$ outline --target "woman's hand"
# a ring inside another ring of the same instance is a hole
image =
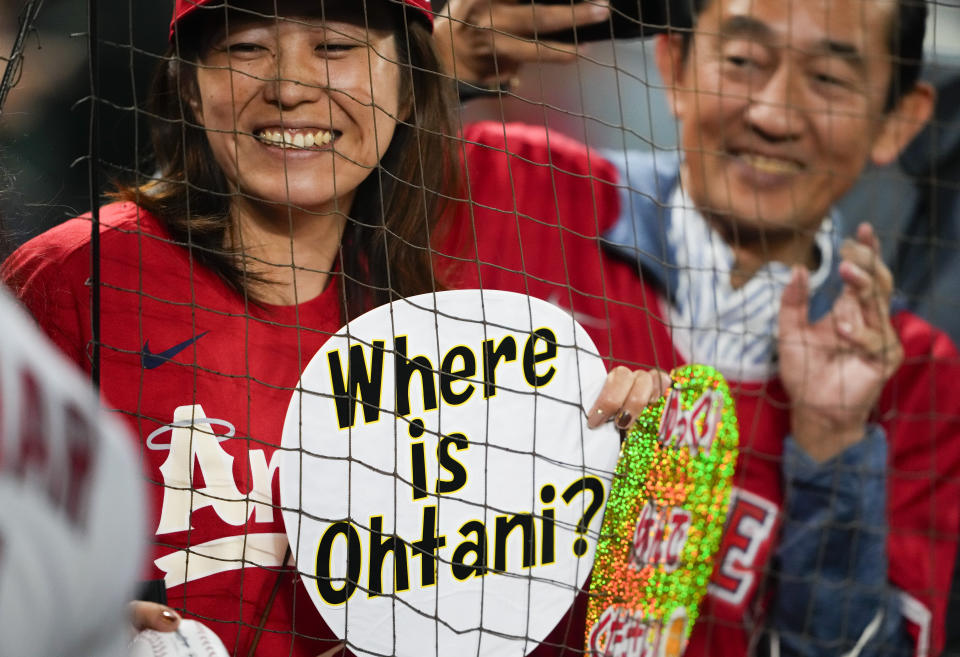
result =
[[[625,430],[629,429],[639,414],[649,405],[662,397],[671,386],[672,381],[668,373],[658,369],[644,370],[632,370],[623,366],[618,366],[609,372],[605,383],[588,415],[588,427],[595,428],[614,418],[617,428]]]
[[[168,607],[154,602],[134,601],[129,604],[129,611],[132,625],[136,632],[149,629],[164,632],[170,632],[176,630],[180,623],[180,616]]]

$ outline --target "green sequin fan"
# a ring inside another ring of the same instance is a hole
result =
[[[734,405],[726,381],[715,369],[689,364],[672,372],[673,386],[665,398],[642,413],[626,436],[607,504],[596,553],[587,618],[586,649],[594,654],[634,657],[682,655],[713,569],[713,558],[720,546],[738,448],[738,428]]]

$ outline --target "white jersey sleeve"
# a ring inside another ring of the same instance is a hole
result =
[[[56,351],[5,289],[0,289],[0,476],[0,657],[35,655],[108,656],[123,655],[129,638],[126,603],[131,598],[145,552],[143,485],[130,436],[121,424],[101,409],[96,393],[82,375]]]

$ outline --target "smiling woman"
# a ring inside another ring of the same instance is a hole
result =
[[[430,33],[430,16],[423,1],[354,3],[347,0],[324,2],[262,1],[178,3],[166,65],[159,68],[148,110],[162,120],[153,122],[156,159],[161,175],[141,185],[122,186],[117,197],[137,203],[161,219],[175,239],[197,245],[194,255],[231,285],[258,300],[288,305],[315,298],[325,287],[330,270],[339,254],[345,283],[347,312],[351,317],[373,302],[387,301],[390,288],[400,297],[433,289],[426,246],[441,203],[456,188],[455,166],[423,166],[422,153],[442,161],[452,156],[441,135],[451,135],[449,87],[439,75]]]

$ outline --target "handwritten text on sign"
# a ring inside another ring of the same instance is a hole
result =
[[[455,291],[402,300],[360,317],[324,345],[301,375],[302,393],[294,393],[284,428],[281,492],[288,535],[309,593],[330,627],[360,652],[403,655],[448,654],[521,655],[535,647],[563,616],[591,568],[596,533],[619,447],[618,434],[610,428],[587,430],[584,414],[604,382],[605,369],[586,333],[563,311],[537,299],[501,292]]]

